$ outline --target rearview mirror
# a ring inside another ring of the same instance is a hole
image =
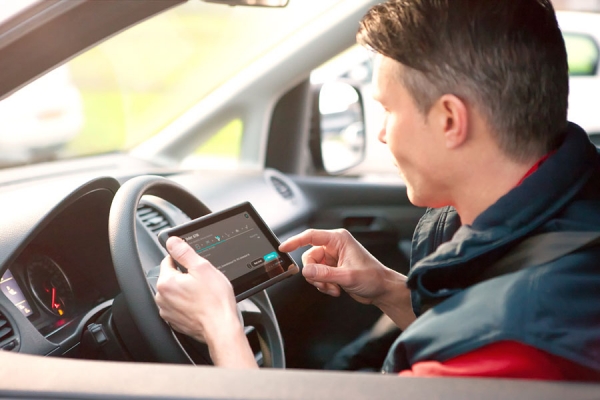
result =
[[[248,6],[271,7],[284,7],[288,5],[289,0],[202,0],[206,2],[221,4],[232,6]]]
[[[358,164],[364,160],[366,146],[364,117],[362,97],[358,89],[348,83],[341,81],[334,81],[325,83],[317,87],[314,93],[313,120],[311,148],[314,163],[317,169],[332,174],[338,174]]]

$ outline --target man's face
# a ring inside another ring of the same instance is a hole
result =
[[[406,184],[409,200],[417,206],[438,207],[448,204],[445,199],[448,182],[444,182],[444,156],[442,136],[436,129],[435,118],[432,122],[431,113],[424,115],[419,111],[412,97],[401,82],[401,74],[403,70],[401,64],[390,58],[378,54],[375,59],[373,81],[374,99],[382,104],[385,111],[385,118],[378,139],[383,143],[387,145],[393,156],[400,173]]]

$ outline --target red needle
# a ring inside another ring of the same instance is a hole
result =
[[[51,299],[52,304],[52,308],[58,308],[56,303],[55,302],[56,292],[56,288],[54,287],[52,287],[52,301]]]

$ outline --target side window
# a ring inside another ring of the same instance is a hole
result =
[[[596,42],[593,38],[587,35],[565,32],[563,34],[567,51],[568,57],[569,72],[570,76],[593,76],[597,74],[600,55],[600,51]]]

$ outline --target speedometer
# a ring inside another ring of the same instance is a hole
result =
[[[57,263],[47,256],[36,256],[29,261],[27,265],[27,275],[32,292],[35,297],[43,307],[55,315],[62,316],[68,311],[74,297],[71,285],[67,277]]]

